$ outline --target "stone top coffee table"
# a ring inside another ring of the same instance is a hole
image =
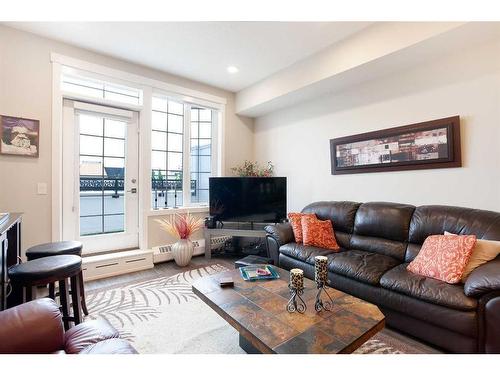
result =
[[[242,279],[238,270],[227,271],[198,279],[192,286],[192,291],[237,330],[240,335],[240,346],[248,353],[276,353],[285,354],[316,353],[351,353],[382,329],[385,323],[385,317],[375,305],[369,303],[329,287],[328,292],[334,301],[333,312],[323,311],[318,313],[313,309],[317,290],[314,282],[308,279],[304,280],[305,291],[302,296],[308,307],[304,314],[286,312],[286,305],[289,298],[289,291],[288,287],[289,275],[288,271],[275,267],[280,275],[280,279],[248,282]],[[234,287],[220,287],[218,280],[224,277],[233,277]]]

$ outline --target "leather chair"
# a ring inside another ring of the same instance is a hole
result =
[[[118,332],[107,322],[103,320],[90,320],[76,326],[65,332],[60,311],[54,300],[47,298],[42,298],[25,303],[0,312],[0,354],[128,354],[136,354],[136,351],[129,342],[120,338]]]
[[[386,317],[387,325],[450,352],[465,353],[500,353],[500,257],[479,267],[472,272],[464,284],[451,285],[441,281],[413,274],[406,270],[406,266],[416,257],[425,239],[431,234],[442,234],[446,231],[458,234],[474,234],[480,239],[500,241],[500,213],[490,211],[448,206],[427,206],[415,207],[411,205],[382,202],[359,203],[355,202],[317,202],[304,207],[303,212],[316,214],[319,219],[332,221],[340,251],[336,252],[295,242],[290,223],[274,225],[266,227],[269,248],[272,258],[278,260],[280,267],[289,269],[297,267],[303,269],[306,277],[314,279],[314,256],[323,255],[328,257],[329,282],[332,287],[378,305]]]

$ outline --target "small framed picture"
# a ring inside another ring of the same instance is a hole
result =
[[[0,154],[34,157],[39,157],[39,120],[0,115]]]

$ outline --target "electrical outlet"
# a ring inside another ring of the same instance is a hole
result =
[[[47,189],[47,183],[38,183],[37,186],[37,194],[40,195],[46,195],[48,194]]]

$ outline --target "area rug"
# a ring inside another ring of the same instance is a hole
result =
[[[168,277],[156,277],[112,287],[88,292],[87,303],[90,313],[86,319],[105,319],[118,329],[122,337],[128,339],[140,353],[165,353],[214,354],[218,353],[233,354],[241,354],[245,352],[238,346],[238,332],[196,296],[192,293],[191,284],[198,278],[227,270],[224,266],[217,264],[197,268]],[[357,354],[385,354],[424,353],[428,352],[425,347],[401,338],[396,334],[384,329],[357,350]]]

